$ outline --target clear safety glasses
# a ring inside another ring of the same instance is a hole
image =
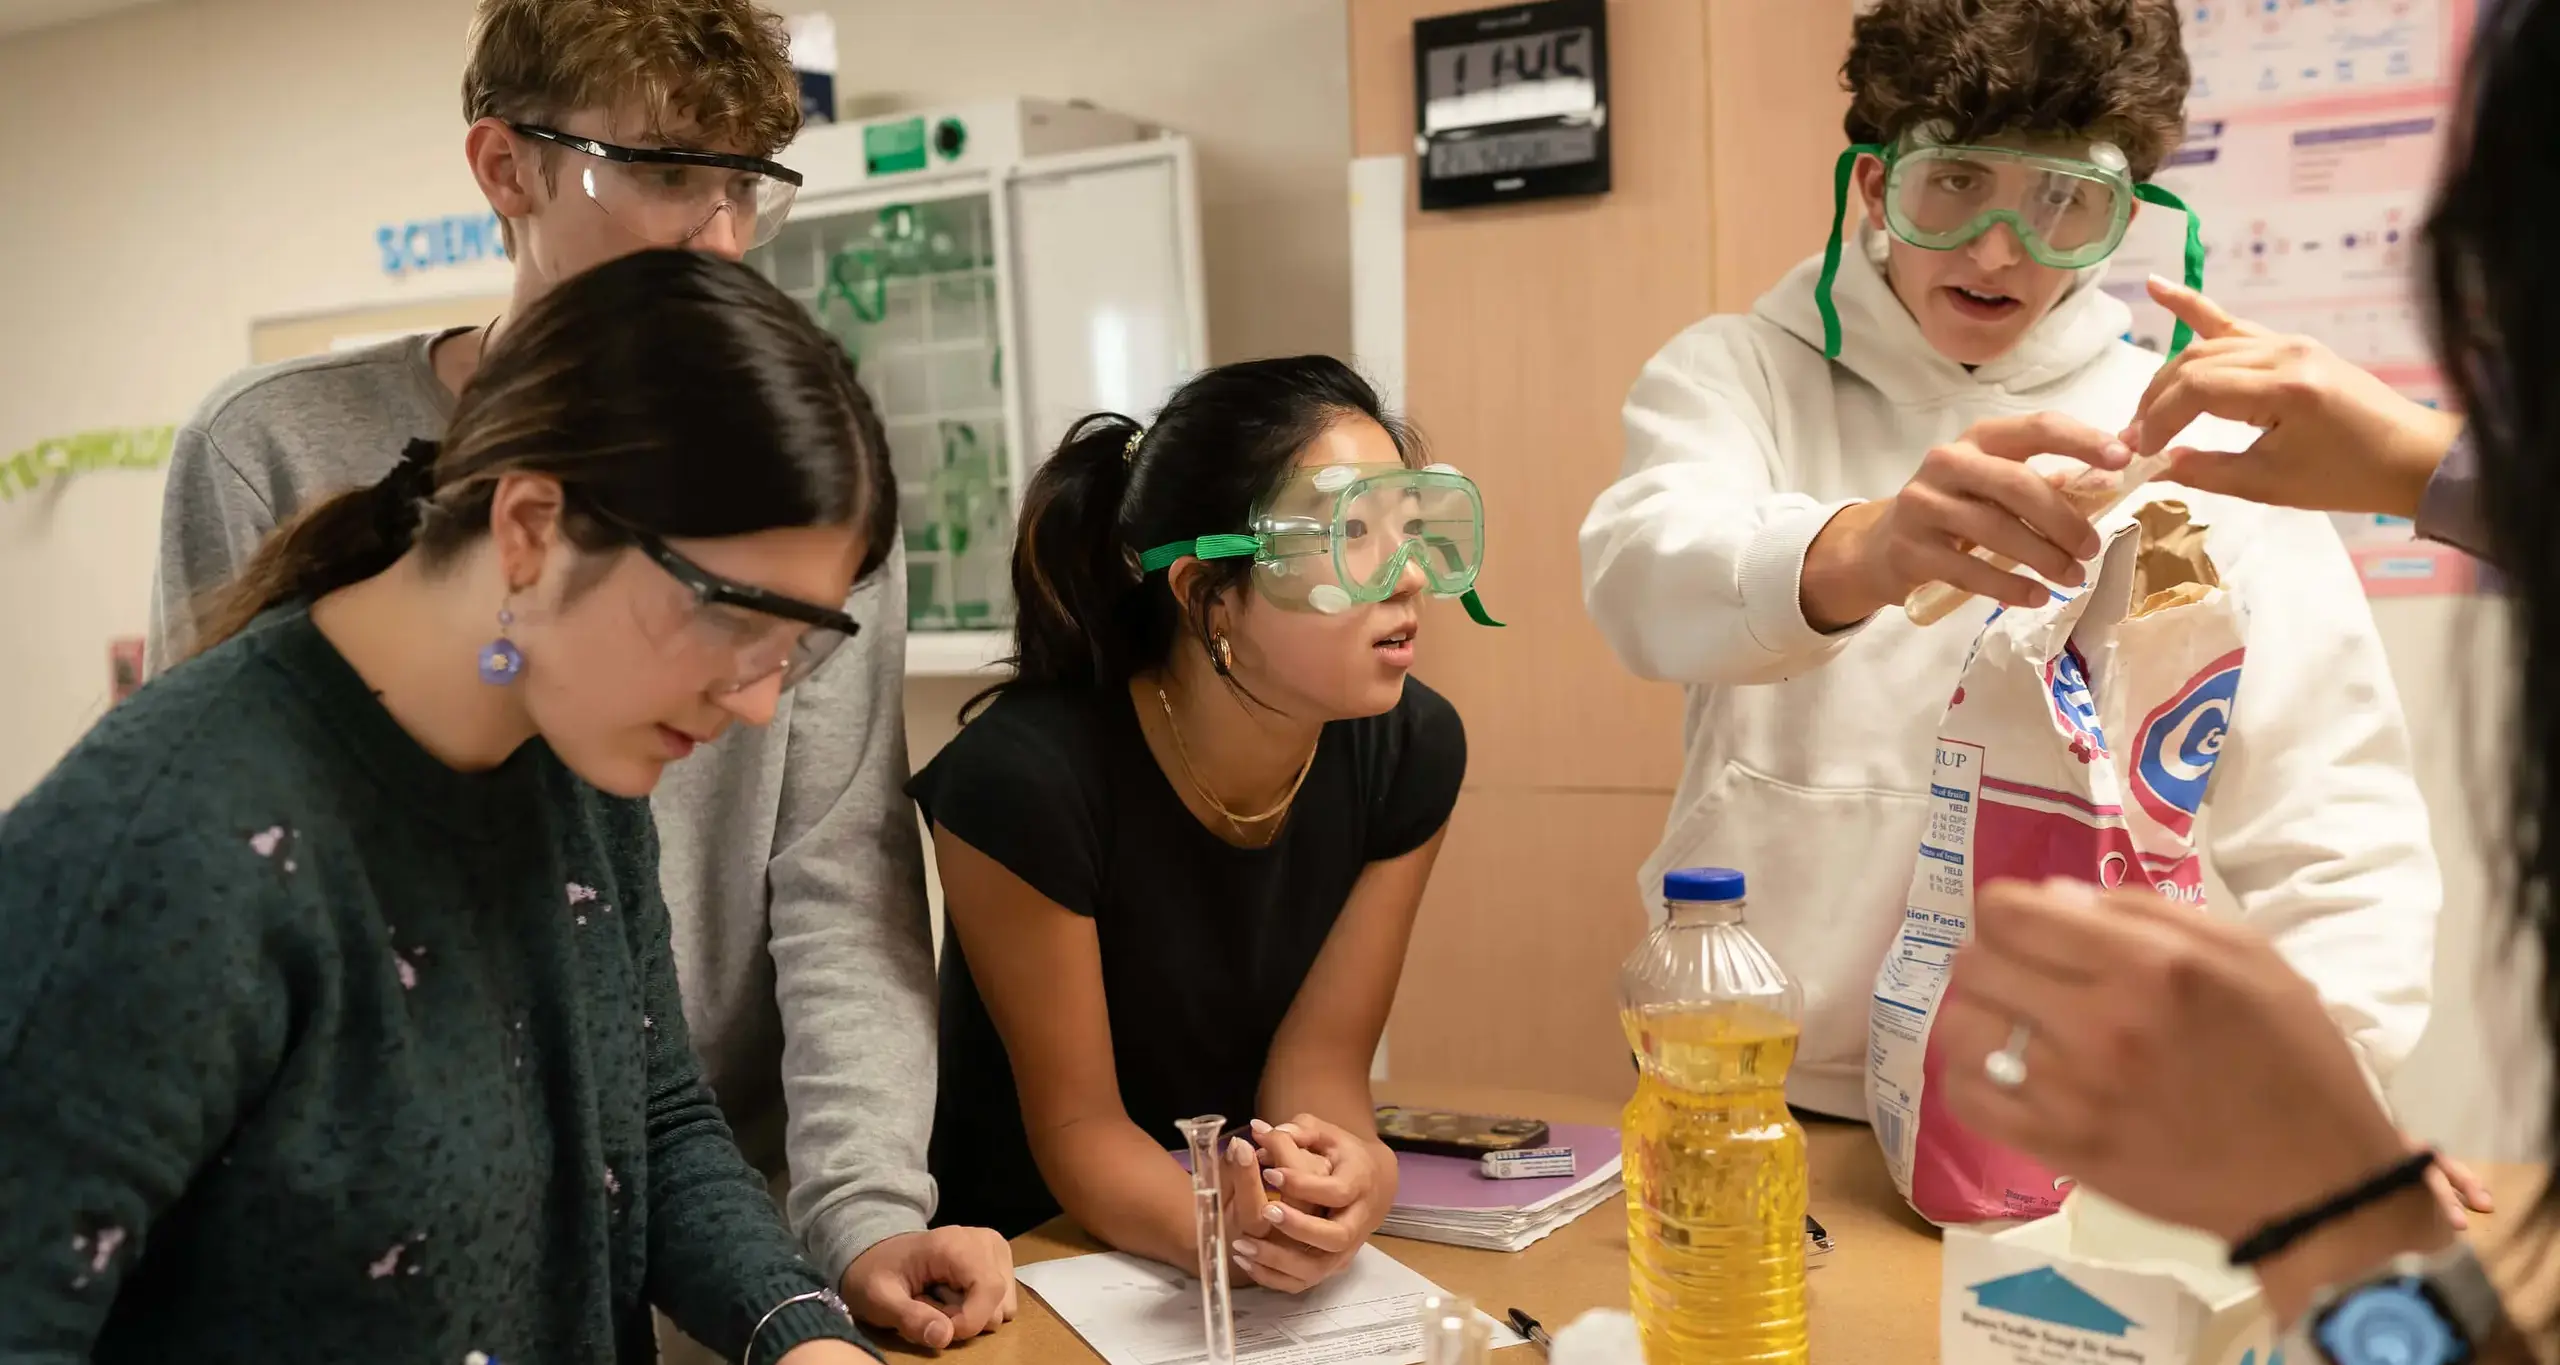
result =
[[[602,210],[652,246],[673,247],[688,243],[726,211],[742,249],[770,242],[784,224],[803,179],[799,173],[764,158],[676,148],[631,148],[574,135],[538,125],[510,124],[517,133],[578,153],[575,183]]]
[[[1875,156],[1885,165],[1884,219],[1895,236],[1917,248],[1938,251],[1958,250],[2000,225],[2008,226],[2029,258],[2052,269],[2081,270],[2101,263],[2121,246],[2137,200],[2161,205],[2187,216],[2186,284],[2201,289],[2203,252],[2197,218],[2175,194],[2155,184],[2134,184],[2122,150],[2107,142],[2092,143],[2084,159],[2012,148],[1923,142],[1891,145],[1857,144],[1846,149],[1835,164],[1835,218],[1817,294],[1828,357],[1838,357],[1841,331],[1830,293],[1839,262],[1849,188],[1860,156]],[[2192,335],[2182,322],[2173,337],[2173,356]]]
[[[1155,547],[1140,557],[1142,571],[1153,574],[1189,556],[1207,560],[1251,557],[1257,592],[1278,607],[1330,614],[1393,597],[1408,566],[1419,567],[1429,593],[1459,598],[1478,624],[1498,627],[1473,589],[1483,561],[1483,500],[1474,482],[1446,464],[1417,469],[1395,464],[1336,464],[1295,469],[1252,514],[1248,532],[1212,535]]]
[[[815,605],[711,572],[666,544],[660,537],[608,518],[602,518],[621,528],[645,556],[683,587],[692,598],[678,625],[649,632],[663,644],[692,651],[725,665],[712,690],[727,693],[745,690],[779,674],[781,690],[787,691],[809,676],[860,630],[857,621],[839,609]]]

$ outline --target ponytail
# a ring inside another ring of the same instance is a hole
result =
[[[1134,554],[1124,545],[1120,515],[1145,437],[1136,421],[1117,413],[1096,413],[1077,421],[1056,451],[1040,467],[1025,490],[1011,572],[1017,612],[1014,675],[1005,684],[1100,686],[1125,676],[1132,669],[1129,626],[1140,616],[1135,599],[1142,582]],[[973,697],[963,711],[965,717],[1002,686]]]
[[[249,561],[231,580],[214,590],[202,618],[205,624],[189,654],[201,653],[239,633],[265,611],[294,600],[311,600],[384,572],[410,548],[436,487],[437,443],[412,440],[394,469],[372,486],[339,494],[311,507],[268,536]]]

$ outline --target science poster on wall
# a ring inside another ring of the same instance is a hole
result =
[[[2186,140],[2158,179],[2197,212],[2206,249],[2206,290],[2233,313],[2281,331],[2309,334],[2421,402],[2444,398],[2414,290],[2418,235],[2435,181],[2478,0],[2191,0],[2184,11],[2185,43],[2193,75]],[[2418,541],[2405,519],[2341,516],[2338,524],[2372,597],[2468,593],[2478,586],[2477,565],[2456,551]],[[2138,220],[2105,285],[2134,306],[2136,342],[2165,351],[2172,322],[2142,291],[2147,273],[2178,279],[2183,225],[2175,213],[2153,208]]]

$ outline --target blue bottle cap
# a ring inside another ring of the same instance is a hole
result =
[[[1667,872],[1663,880],[1663,891],[1666,901],[1693,903],[1733,901],[1743,899],[1745,894],[1745,878],[1743,872],[1727,868],[1693,868]]]

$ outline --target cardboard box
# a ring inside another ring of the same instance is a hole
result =
[[[2054,1216],[1993,1232],[1951,1227],[1945,1234],[1940,1335],[1943,1365],[2082,1365],[2284,1365],[2276,1330],[2253,1275],[2227,1266],[2224,1246],[2208,1236],[2144,1219],[2086,1192],[2074,1191]]]

